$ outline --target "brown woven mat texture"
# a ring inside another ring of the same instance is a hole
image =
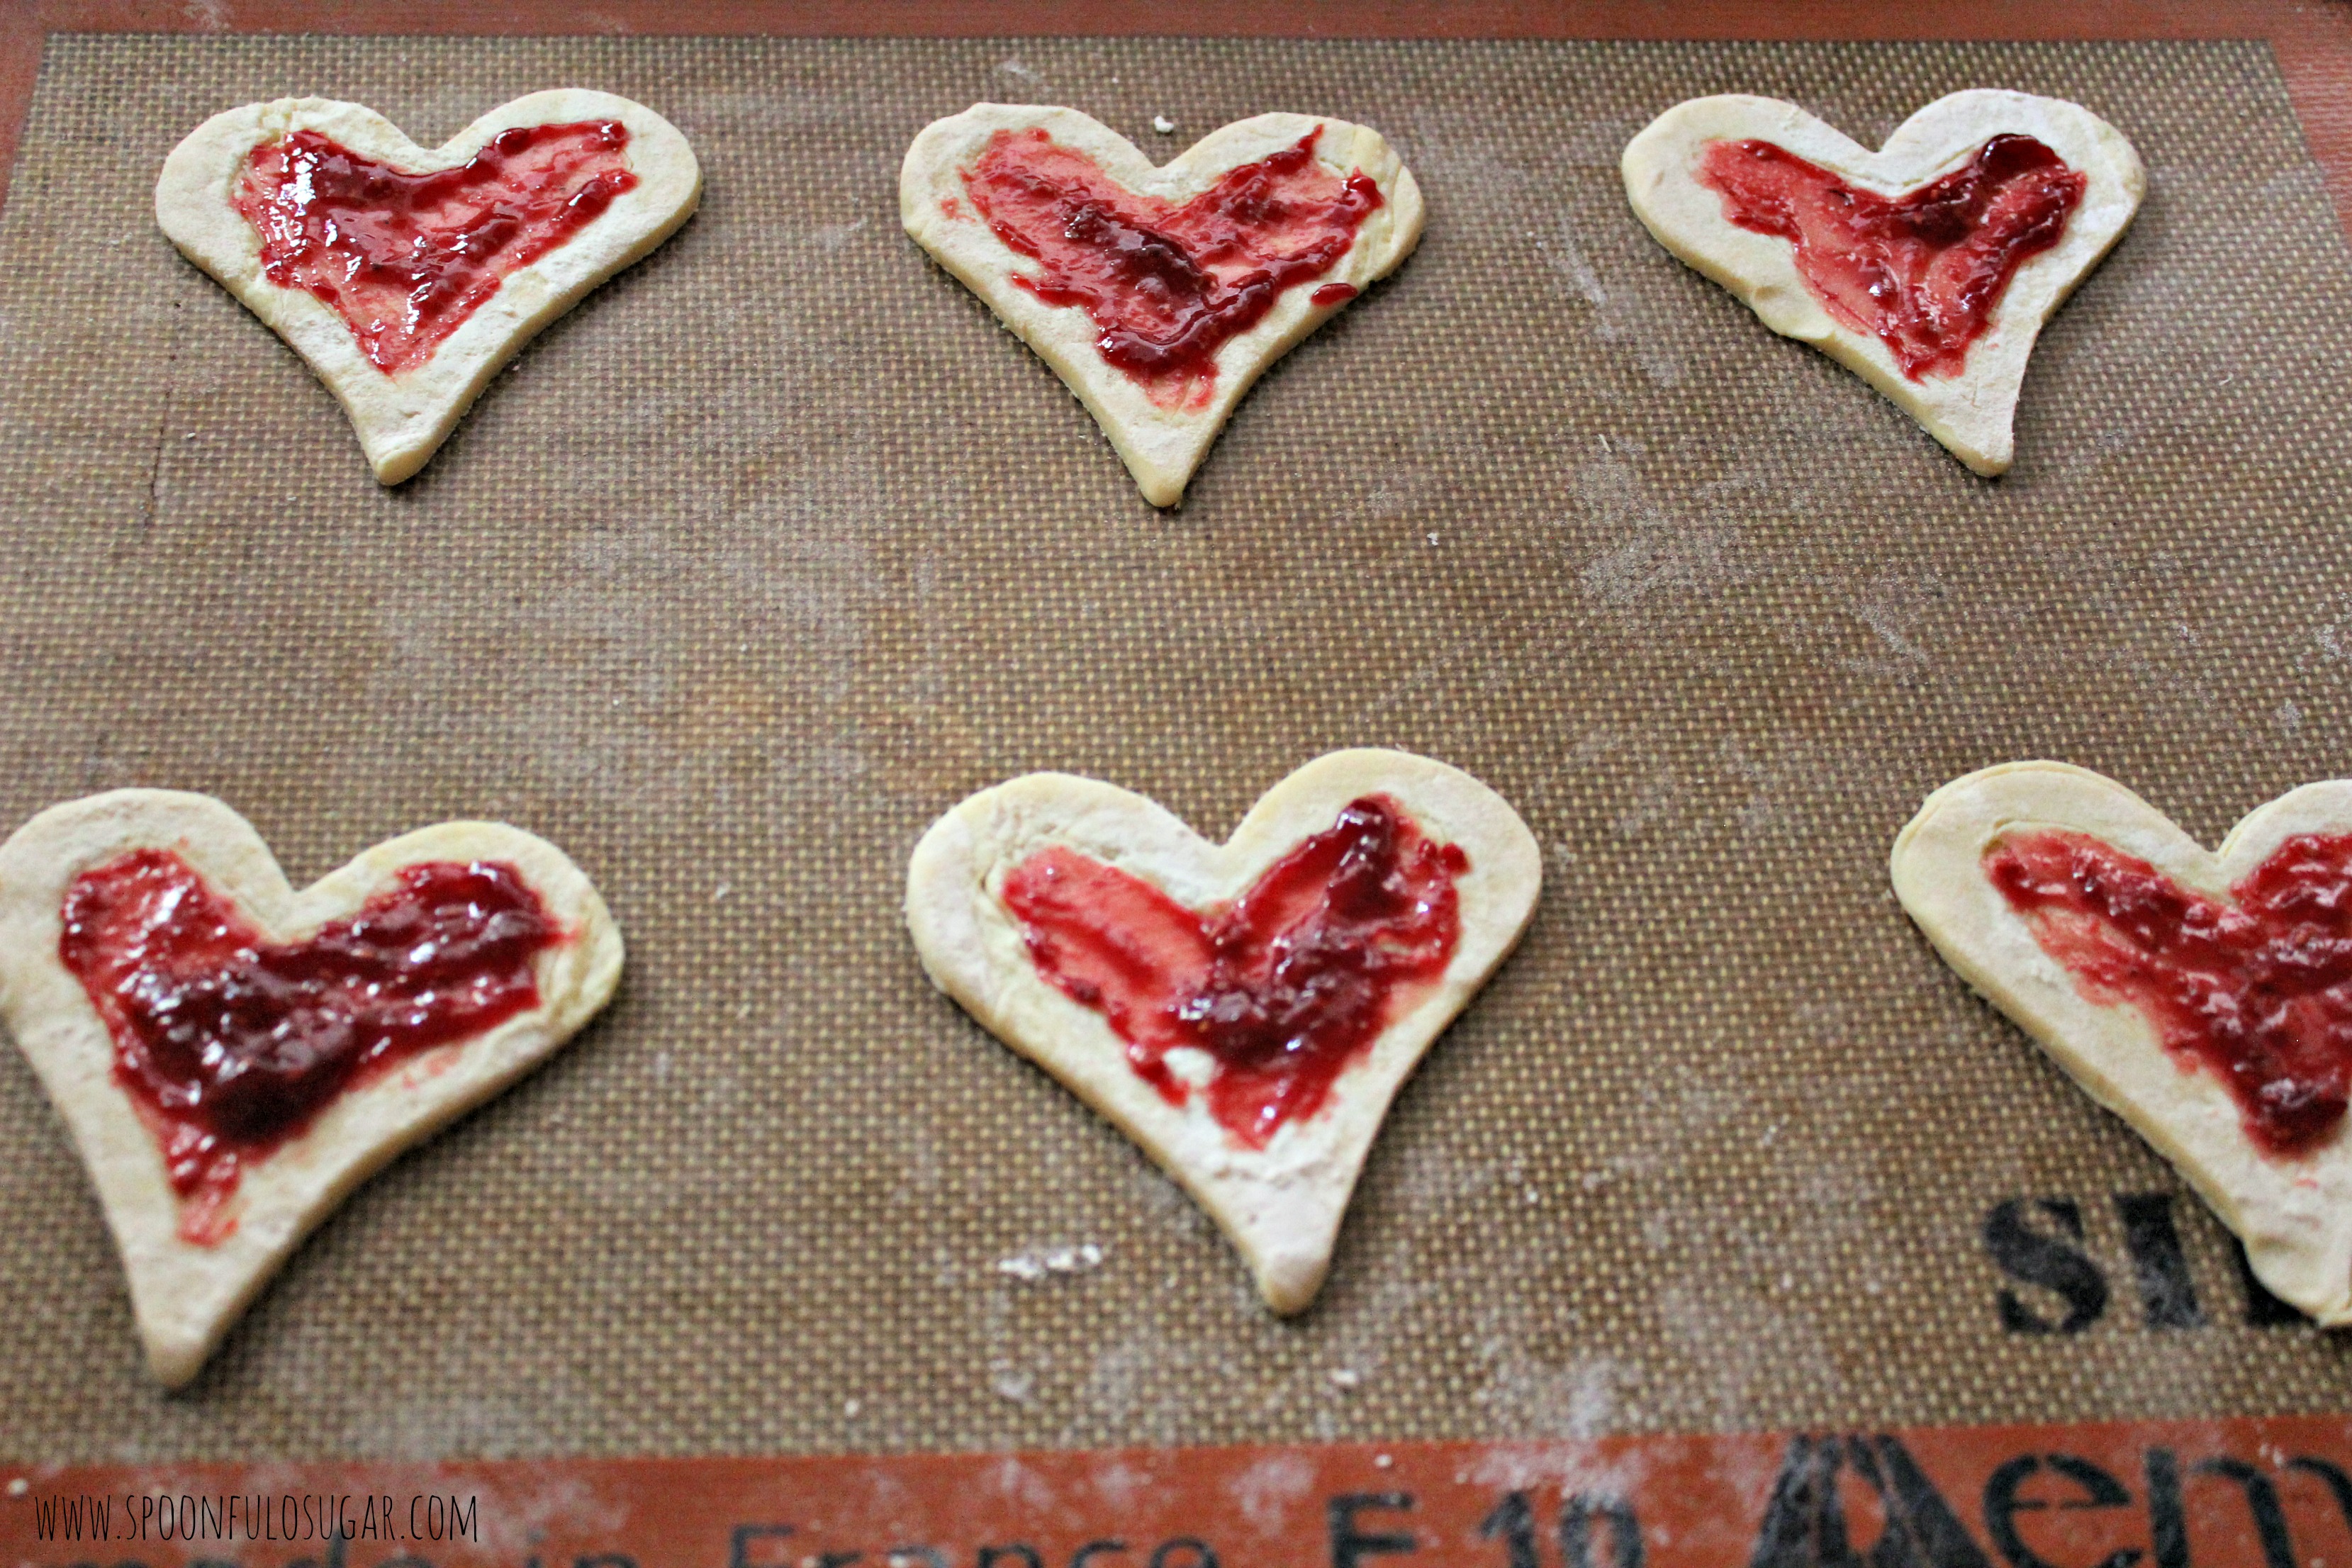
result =
[[[2126,780],[2210,842],[2261,800],[2352,767],[2352,536],[2346,531],[2352,267],[2268,52],[2262,45],[1834,46],[1103,41],[475,40],[52,37],[0,236],[0,818],[132,783],[215,792],[253,817],[299,882],[389,835],[446,816],[499,816],[561,842],[602,885],[632,948],[617,1004],[540,1074],[380,1175],[306,1245],[189,1392],[163,1396],[142,1371],[116,1259],[61,1127],[13,1050],[0,1068],[0,1451],[44,1458],[597,1455],[1442,1437],[2277,1412],[2343,1405],[2349,1341],[2249,1321],[2229,1240],[2164,1166],[1937,963],[1886,890],[1891,837],[1933,785],[1992,761],[2054,755]],[[1130,1145],[929,990],[898,918],[906,854],[927,823],[966,793],[1031,769],[1082,771],[1149,794],[1216,837],[1286,770],[1327,749],[1377,742],[1465,766],[1516,805],[1547,849],[1549,889],[1523,947],[1431,1054],[1373,1151],[1321,1303],[1293,1323],[1265,1315],[1223,1240]],[[175,139],[224,106],[306,92],[367,101],[429,144],[511,96],[557,84],[601,87],[654,105],[693,140],[709,184],[692,224],[530,347],[415,481],[380,490],[337,406],[290,353],[158,233],[151,190]],[[1162,158],[1223,121],[1284,107],[1371,123],[1401,147],[1430,200],[1420,253],[1265,377],[1174,513],[1147,507],[1082,408],[898,229],[895,173],[917,130],[980,99],[1078,105]],[[2079,100],[2126,130],[2152,176],[2137,225],[2047,331],[2027,382],[2012,474],[1976,479],[1853,376],[1766,329],[1648,239],[1623,202],[1615,160],[1651,115],[1693,94],[1784,95],[1872,144],[1938,94],[1989,84]],[[2071,1298],[2005,1275],[1982,1239],[1989,1213],[2043,1198],[2021,1223],[2081,1258]],[[2170,1193],[2180,1268],[2137,1268],[2117,1200]],[[1087,1243],[1099,1267],[1025,1279],[1045,1250]]]

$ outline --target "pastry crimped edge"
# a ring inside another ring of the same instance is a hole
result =
[[[137,1328],[154,1376],[170,1387],[185,1384],[305,1237],[369,1176],[405,1149],[500,1091],[554,1052],[609,1000],[624,963],[623,942],[604,903],[585,875],[554,846],[518,828],[492,822],[446,821],[380,843],[307,888],[293,889],[257,830],[225,803],[206,795],[127,788],[48,807],[0,846],[0,1016],[64,1121],[96,1191],[125,1265]],[[266,1159],[246,1167],[226,1211],[236,1226],[223,1241],[205,1247],[179,1238],[180,1206],[156,1142],[113,1077],[114,1046],[103,1020],[59,956],[64,895],[81,872],[145,847],[174,851],[268,938],[295,941],[352,913],[404,867],[425,861],[499,860],[516,867],[563,933],[535,963],[541,1003],[481,1034],[425,1051],[330,1100],[309,1127]]]
[[[490,110],[436,149],[422,148],[383,116],[362,105],[319,98],[290,98],[245,105],[215,115],[189,134],[167,158],[156,188],[157,222],[185,257],[210,274],[292,347],[343,405],[378,481],[395,485],[423,468],[492,378],[530,339],[606,280],[656,249],[695,212],[700,194],[699,164],[681,132],[656,111],[627,99],[593,89],[558,89],[528,94]],[[621,121],[630,133],[625,156],[637,183],[569,240],[504,279],[498,290],[438,344],[430,360],[391,376],[371,363],[341,314],[305,291],[271,283],[263,270],[259,236],[233,205],[233,195],[251,150],[302,128],[316,131],[354,152],[406,171],[423,173],[463,164],[499,133],[516,127],[604,120]]]
[[[916,949],[931,981],[1006,1045],[1036,1063],[1129,1137],[1193,1197],[1239,1251],[1268,1308],[1285,1315],[1305,1310],[1320,1289],[1350,1194],[1392,1098],[1417,1062],[1516,945],[1534,910],[1541,880],[1541,853],[1529,830],[1502,798],[1466,773],[1410,753],[1365,748],[1331,752],[1307,763],[1266,791],[1223,844],[1209,842],[1152,800],[1090,778],[1051,773],[1026,774],[972,795],[938,819],[910,858],[905,913]],[[1445,973],[1342,1072],[1318,1114],[1282,1127],[1261,1152],[1232,1141],[1197,1092],[1171,1107],[1128,1062],[1125,1045],[1103,1016],[1063,994],[1034,970],[1020,927],[1000,900],[1003,876],[1031,853],[1059,844],[1142,878],[1193,910],[1233,899],[1308,836],[1329,829],[1347,803],[1371,793],[1391,795],[1431,840],[1461,846],[1471,864],[1457,882],[1460,936]]]
[[[2146,174],[2137,153],[2120,132],[2090,110],[2065,100],[2000,89],[1969,89],[1937,100],[1909,117],[1876,153],[1866,149],[1794,104],[1748,94],[1720,95],[1688,100],[1664,111],[1627,145],[1620,164],[1633,210],[1660,245],[1746,303],[1772,331],[1810,343],[1862,376],[1976,473],[1990,477],[2007,471],[2014,458],[2013,417],[2032,349],[2042,327],[2125,233],[2146,191]],[[1958,375],[1909,379],[1876,335],[1853,331],[1836,321],[1812,294],[1797,269],[1791,241],[1739,228],[1723,215],[1721,196],[1696,178],[1696,158],[1712,141],[1767,140],[1856,185],[1886,196],[1900,195],[1961,166],[1989,138],[2004,133],[2033,135],[2087,179],[2084,194],[2057,246],[2023,261],[2000,296]]]
[[[909,237],[991,307],[1001,321],[1047,363],[1097,420],[1152,506],[1174,507],[1241,398],[1266,368],[1349,303],[1316,306],[1311,298],[1321,286],[1345,282],[1360,291],[1401,265],[1420,241],[1425,210],[1418,184],[1390,144],[1375,131],[1335,118],[1276,112],[1234,121],[1212,132],[1163,165],[1156,166],[1131,142],[1081,111],[1061,107],[982,103],[928,125],[908,147],[900,173],[900,216]],[[1138,382],[1103,358],[1095,344],[1099,332],[1083,310],[1048,305],[1010,281],[1012,273],[1037,266],[1003,243],[972,208],[961,174],[997,130],[1045,129],[1056,142],[1092,157],[1108,176],[1137,193],[1181,202],[1202,192],[1233,168],[1287,149],[1319,124],[1316,159],[1343,178],[1359,168],[1379,186],[1384,205],[1365,216],[1348,252],[1317,280],[1287,289],[1256,325],[1227,341],[1216,353],[1217,377],[1210,401],[1198,410],[1160,408]],[[941,207],[954,202],[964,216],[950,218]]]
[[[1992,766],[1948,784],[1931,795],[1895,842],[1889,870],[1897,899],[1944,959],[1969,984],[2032,1037],[2095,1101],[2121,1117],[2174,1166],[2244,1245],[2253,1271],[2270,1291],[2329,1327],[2352,1325],[2352,1121],[2305,1155],[2266,1155],[2244,1131],[2238,1104],[2213,1073],[2174,1058],[2147,1018],[2131,1005],[2100,1005],[2083,995],[2070,972],[2043,951],[1982,869],[1984,851],[2003,834],[2043,828],[2086,834],[2150,864],[2185,888],[2230,902],[2230,889],[2295,835],[2352,832],[2352,780],[2308,784],[2249,812],[2210,853],[2131,790],[2103,775],[2064,763],[2034,760]]]

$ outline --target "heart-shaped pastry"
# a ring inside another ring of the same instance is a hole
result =
[[[1173,507],[1238,400],[1267,366],[1412,252],[1423,230],[1423,199],[1412,175],[1377,132],[1335,120],[1272,112],[1223,126],[1157,169],[1133,144],[1087,115],[1066,108],[983,104],[929,125],[909,147],[901,170],[901,215],[907,232],[1049,363],[1098,421],[1151,505]]]
[[[2000,475],[2012,461],[2012,418],[2030,354],[2041,327],[2128,226],[2145,190],[2145,173],[2132,146],[2107,122],[2069,101],[1980,89],[1955,93],[1921,109],[1873,153],[1790,103],[1744,94],[1689,100],[1659,116],[1625,148],[1621,167],[1633,211],[1666,249],[1742,300],[1774,331],[1811,343],[1867,380],[1978,474]]]
[[[2122,784],[2080,768],[2046,761],[1990,767],[1937,789],[1895,841],[1890,871],[1902,904],[1955,971],[2036,1038],[2097,1101],[2121,1116],[2183,1173],[2245,1247],[2254,1272],[2273,1293],[2329,1326],[2352,1323],[2352,1139],[2345,1131],[2347,1088],[2352,1088],[2352,780],[2307,784],[2252,811],[2210,853]]]
[[[131,788],[44,810],[0,847],[0,1016],[34,1068],[79,1150],[125,1263],[136,1320],[154,1375],[173,1387],[186,1382],[298,1243],[361,1182],[400,1152],[509,1084],[555,1050],[609,999],[624,960],[620,935],[589,879],[553,846],[509,826],[446,822],[381,844],[308,889],[293,890],[255,829],[221,801],[199,795]]]
[[[427,461],[490,378],[526,342],[604,281],[653,250],[693,213],[700,189],[699,165],[683,136],[660,115],[628,100],[593,90],[562,89],[533,93],[492,110],[435,151],[419,147],[380,114],[356,104],[308,97],[250,104],[212,117],[169,155],[156,189],[157,221],[182,252],[217,279],[287,342],[344,405],[378,480],[389,486],[411,476]]]
[[[1241,1252],[1266,1304],[1280,1313],[1302,1310],[1319,1290],[1351,1190],[1392,1097],[1426,1049],[1517,943],[1538,896],[1541,855],[1527,826],[1500,797],[1462,771],[1400,752],[1353,749],[1320,756],[1267,791],[1224,845],[1210,844],[1154,802],[1092,779],[1056,773],[1028,774],[969,797],[929,828],[911,858],[906,916],[929,976],[984,1026],[1120,1128],[1195,1198]]]

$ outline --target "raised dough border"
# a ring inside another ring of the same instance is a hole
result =
[[[655,249],[693,214],[700,193],[699,164],[683,135],[661,115],[629,100],[600,91],[565,88],[532,93],[491,110],[436,150],[421,148],[381,114],[357,104],[317,98],[284,99],[229,109],[199,125],[166,159],[156,190],[157,222],[183,253],[223,285],[293,348],[344,406],[378,481],[396,484],[421,469],[495,374],[530,340],[602,283]],[[497,292],[453,331],[426,363],[394,377],[381,371],[362,352],[347,323],[332,308],[304,291],[271,283],[262,269],[259,236],[233,205],[233,195],[251,150],[303,128],[317,131],[357,153],[406,170],[425,172],[463,164],[497,135],[516,126],[620,120],[631,132],[626,159],[638,182],[570,240],[505,279]]]
[[[1981,869],[1983,853],[2000,835],[2043,826],[2089,834],[2149,863],[2184,886],[2220,898],[2295,835],[2352,832],[2352,780],[2309,784],[2253,810],[2210,853],[2132,791],[2101,774],[2058,762],[2029,761],[1988,767],[1937,789],[1895,841],[1889,870],[1897,898],[1940,953],[1965,980],[2039,1042],[2094,1099],[2124,1119],[2179,1171],[2246,1247],[2254,1272],[2271,1291],[2328,1326],[2352,1325],[2352,1133],[2343,1130],[2308,1155],[2286,1160],[2263,1154],[2242,1130],[2239,1110],[2224,1086],[2209,1073],[2181,1068],[2136,1008],[2095,1005],[2078,991],[2069,972],[2047,955]]]
[[[1525,825],[1501,797],[1465,772],[1407,752],[1363,748],[1328,753],[1304,765],[1265,793],[1223,845],[1208,842],[1152,800],[1089,778],[1053,773],[1024,775],[971,796],[941,817],[919,841],[909,864],[906,911],[914,943],[929,978],[992,1034],[1038,1064],[1129,1136],[1196,1199],[1239,1250],[1268,1306],[1279,1313],[1301,1311],[1319,1290],[1356,1178],[1394,1094],[1433,1042],[1514,948],[1533,913],[1541,881],[1541,851]],[[1134,1071],[1108,1021],[1043,980],[1030,961],[1020,928],[1000,902],[1003,876],[1029,855],[1050,845],[1064,845],[1143,878],[1192,909],[1233,899],[1305,837],[1329,827],[1347,803],[1373,792],[1391,795],[1431,837],[1462,847],[1471,864],[1458,883],[1461,932],[1454,956],[1438,984],[1378,1037],[1367,1056],[1342,1074],[1324,1111],[1279,1130],[1262,1152],[1234,1145],[1197,1095],[1173,1108]]]
[[[39,813],[0,847],[0,1015],[64,1120],[86,1166],[124,1261],[139,1331],[155,1376],[171,1387],[186,1383],[303,1237],[364,1180],[398,1153],[509,1085],[551,1054],[606,1003],[625,960],[622,941],[603,900],[583,873],[552,844],[505,824],[446,821],[379,844],[304,889],[292,889],[259,834],[226,804],[205,795],[129,788],[62,804]],[[58,958],[65,891],[82,871],[138,847],[171,848],[239,905],[259,930],[278,940],[297,940],[350,913],[404,867],[423,861],[494,859],[515,865],[567,934],[537,962],[541,1004],[480,1036],[428,1052],[334,1100],[304,1133],[242,1173],[231,1236],[208,1247],[178,1238],[179,1206],[158,1147],[113,1077],[112,1040],[84,990]]]
[[[1098,334],[1083,310],[1050,307],[1010,280],[1036,264],[1007,247],[971,209],[961,174],[996,131],[1044,128],[1056,142],[1091,156],[1108,174],[1134,192],[1181,203],[1206,189],[1230,170],[1294,145],[1318,124],[1325,132],[1315,151],[1318,162],[1342,177],[1359,168],[1378,184],[1385,205],[1366,217],[1349,250],[1320,280],[1365,289],[1400,266],[1420,241],[1424,214],[1422,194],[1410,172],[1379,132],[1334,118],[1269,112],[1222,126],[1157,168],[1133,143],[1087,114],[1062,107],[983,103],[929,125],[909,146],[899,177],[902,223],[911,237],[983,300],[1005,325],[1045,360],[1097,421],[1152,506],[1174,507],[1237,403],[1267,367],[1347,304],[1316,306],[1311,287],[1287,290],[1255,327],[1229,340],[1216,353],[1216,386],[1204,408],[1180,410],[1159,408],[1138,383],[1105,360],[1094,344]],[[955,202],[964,216],[949,217],[942,205]]]
[[[1948,95],[1917,110],[1874,153],[1792,103],[1752,95],[1723,95],[1690,100],[1664,112],[1626,146],[1621,166],[1628,197],[1641,221],[1667,250],[1743,300],[1773,331],[1810,343],[1850,368],[1913,417],[1974,472],[1990,477],[2006,471],[2013,458],[2012,419],[2032,351],[2042,325],[2125,232],[2146,191],[2146,175],[2137,152],[2116,129],[2084,108],[2063,100],[1999,89],[1971,89]],[[2057,246],[2021,265],[1958,376],[1910,380],[1876,336],[1854,331],[1832,319],[1803,283],[1790,241],[1739,228],[1723,215],[1720,196],[1696,178],[1697,158],[1709,142],[1754,138],[1771,142],[1863,188],[1894,197],[1956,169],[1990,138],[2003,132],[2034,135],[2088,179],[2084,197]]]

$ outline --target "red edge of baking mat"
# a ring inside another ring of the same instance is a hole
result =
[[[2352,1416],[1639,1437],[1521,1445],[1421,1444],[885,1457],[0,1468],[0,1559],[12,1565],[229,1564],[320,1568],[558,1568],[706,1564],[718,1568],[1655,1568],[1746,1563],[1751,1568],[2199,1568],[2352,1563]]]

